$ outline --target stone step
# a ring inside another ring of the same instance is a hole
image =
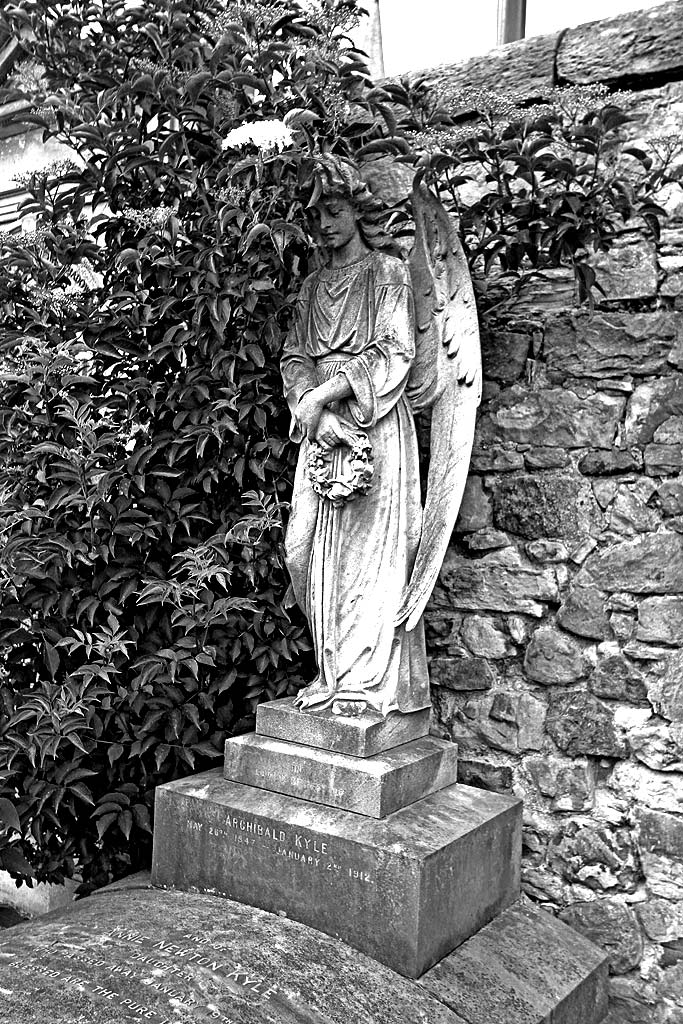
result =
[[[361,758],[251,734],[228,739],[225,744],[224,779],[377,818],[382,818],[457,781],[457,745],[429,736],[398,746],[374,756]]]
[[[258,705],[256,716],[256,734],[359,757],[373,756],[391,748],[428,735],[430,713],[429,709],[408,714],[392,713],[385,718],[372,710],[356,717],[334,714],[332,710],[318,711],[311,709],[301,711],[294,707],[294,697],[288,697]]]
[[[288,916],[334,936],[408,977],[416,978],[489,922],[518,897],[521,844],[521,801],[460,785],[447,787],[380,820],[224,780],[220,768],[157,788],[152,879],[156,885],[178,889],[207,892]]]
[[[607,1012],[608,990],[608,958],[604,951],[552,916],[539,910],[525,899],[501,912],[494,920],[430,970],[419,980],[419,984],[471,1024],[599,1024]]]

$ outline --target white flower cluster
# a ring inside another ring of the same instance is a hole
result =
[[[267,119],[262,121],[248,122],[231,130],[223,141],[222,146],[223,150],[244,148],[249,145],[253,145],[263,153],[281,152],[285,148],[294,144],[294,137],[292,131],[283,121],[276,119]]]
[[[215,193],[216,200],[230,205],[236,207],[242,207],[249,192],[246,187],[234,185],[230,185],[219,189]]]
[[[121,213],[125,220],[134,225],[141,230],[147,230],[155,228],[163,229],[169,219],[175,212],[174,207],[162,204],[157,207],[143,207],[139,209],[135,209],[130,206],[123,206]]]
[[[29,96],[44,93],[46,84],[44,76],[45,70],[43,66],[33,59],[27,59],[18,64],[9,80],[12,85],[19,90]]]
[[[11,179],[22,188],[27,189],[33,188],[35,183],[52,181],[57,180],[80,169],[76,163],[69,159],[53,160],[41,168],[32,169],[22,173],[15,174]]]

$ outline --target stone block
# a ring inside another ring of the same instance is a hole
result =
[[[506,635],[492,619],[484,616],[474,615],[467,615],[463,620],[460,634],[461,638],[474,656],[495,660],[505,658],[515,653]]]
[[[625,591],[638,594],[683,594],[683,545],[680,535],[674,532],[664,531],[656,534],[646,534],[613,546],[593,556],[583,567],[578,582],[591,581],[600,589],[612,592]]]
[[[633,911],[623,903],[615,899],[607,898],[590,902],[577,903],[560,912],[560,919],[603,949],[609,954],[610,971],[615,974],[624,974],[638,966],[642,958],[644,949],[642,936],[638,921]]]
[[[561,761],[545,754],[527,759],[525,767],[542,795],[551,801],[551,810],[555,812],[582,811],[589,811],[594,806],[594,778],[586,763]]]
[[[471,461],[471,471],[480,473],[495,472],[513,472],[524,468],[524,456],[516,450],[488,444],[483,447],[478,447],[473,450]]]
[[[616,649],[616,652],[607,651],[601,656],[602,647],[598,649],[599,659],[598,663],[588,680],[588,688],[596,696],[628,703],[639,704],[647,703],[647,689],[644,674]]]
[[[657,486],[658,497],[662,511],[665,516],[678,516],[683,515],[683,482],[675,481],[667,481]]]
[[[566,377],[579,377],[600,379],[623,376],[635,372],[644,375],[666,371],[668,357],[683,332],[683,315],[674,312],[638,313],[622,313],[566,314],[555,317],[547,324],[544,342],[544,349],[550,370]],[[653,249],[651,254],[655,284],[654,255]]]
[[[490,528],[486,528],[470,534],[462,540],[469,551],[482,552],[496,550],[510,546],[511,543],[509,537],[503,532]]]
[[[229,781],[291,796],[377,818],[382,818],[457,781],[457,749],[454,744],[428,736],[393,748],[371,757],[362,758],[270,738],[262,735],[249,734],[226,740],[223,776]]]
[[[123,1024],[132,1020],[164,1024],[336,1024],[481,1024],[482,1016],[466,1017],[450,1006],[458,1000],[477,1006],[471,995],[495,976],[496,992],[486,992],[487,1024],[578,1024],[597,1024],[590,1006],[603,1004],[605,992],[597,992],[596,950],[579,935],[531,907],[504,912],[502,926],[475,945],[463,945],[463,971],[448,963],[461,955],[457,949],[440,966],[442,974],[417,985],[337,940],[286,918],[205,894],[168,892],[150,887],[148,875],[140,874],[109,887],[40,923],[20,925],[3,933],[0,942],[0,1018],[7,1024]],[[445,976],[449,966],[456,987],[450,992]],[[460,977],[470,975],[467,989],[460,990]],[[517,984],[518,960],[524,969]],[[524,919],[537,915],[535,925]]]
[[[637,640],[678,645],[683,641],[683,596],[648,597],[639,605],[638,618]]]
[[[455,691],[476,691],[489,690],[493,682],[493,672],[486,660],[482,658],[458,657],[448,657],[446,658],[433,658],[430,664],[430,674],[432,685]]]
[[[612,634],[607,614],[604,595],[594,588],[577,586],[572,589],[558,611],[558,621],[564,629],[579,636],[591,639],[606,639]]]
[[[337,937],[408,977],[417,977],[490,921],[518,896],[521,835],[521,803],[514,799],[456,784],[380,820],[225,781],[218,769],[157,788],[152,879],[159,886],[211,893],[288,916]]]
[[[641,852],[651,852],[663,854],[678,862],[683,869],[683,821],[680,817],[656,811],[639,808],[636,813],[639,832],[638,841]]]
[[[636,809],[637,839],[642,869],[650,892],[655,895],[677,900],[683,899],[683,820],[680,816],[642,808]]]
[[[602,825],[595,817],[585,825],[575,818],[558,822],[555,834],[549,843],[546,868],[551,874],[556,891],[556,902],[562,904],[566,898],[568,884],[583,887],[578,891],[584,893],[588,889],[604,895],[605,891],[635,892],[642,881],[638,859],[634,847],[631,830],[627,827],[619,827],[612,823]]]
[[[635,445],[645,446],[653,442],[657,429],[673,416],[680,414],[683,409],[683,380],[680,376],[666,377],[642,383],[635,389],[628,402],[625,421],[623,443],[628,446]]]
[[[670,81],[683,67],[683,28],[677,3],[666,3],[653,8],[582,25],[568,30],[562,37],[557,56],[557,73],[559,80],[567,83],[584,84],[599,82],[631,82],[642,77],[648,85],[652,77],[666,73]]]
[[[570,756],[585,755],[617,758],[627,756],[627,747],[624,738],[620,735],[615,722],[613,709],[595,698],[593,695],[579,691],[568,693],[559,693],[553,694],[546,722],[546,730],[559,748]]]
[[[574,542],[599,528],[600,512],[590,486],[583,478],[566,472],[560,473],[549,473],[541,475],[516,475],[499,480],[494,491],[494,525],[498,528],[531,540],[542,538],[560,538]]]
[[[459,533],[474,532],[485,528],[491,524],[491,508],[489,498],[485,493],[480,477],[470,476],[467,481],[454,530]]]
[[[484,332],[481,339],[484,374],[488,380],[495,380],[505,384],[510,384],[519,380],[524,376],[527,360],[529,356],[531,339],[529,334],[510,331],[497,330]]]
[[[609,780],[609,786],[618,796],[621,801],[630,801],[641,806],[680,815],[683,804],[681,797],[683,790],[683,774],[654,771],[641,764],[625,761],[616,764]],[[622,802],[622,808],[627,806]]]
[[[583,648],[575,639],[564,634],[552,626],[543,626],[535,632],[525,654],[524,667],[527,676],[535,682],[550,686],[555,685],[565,685],[575,682],[586,675],[588,667]]]
[[[534,446],[572,448],[612,448],[627,401],[623,395],[610,395],[599,392],[584,398],[567,389],[551,387],[531,391],[517,384],[505,391],[492,406],[492,411],[482,415],[479,430],[480,442],[494,443],[502,441],[511,441]]]
[[[655,721],[653,724],[646,724],[629,731],[628,736],[629,747],[635,758],[654,770],[683,772],[683,726]]]
[[[607,958],[599,948],[560,921],[525,903],[520,903],[506,910],[493,922],[421,978],[419,984],[447,1006],[458,1012],[471,1024],[599,1024],[607,1010]]]
[[[667,445],[683,445],[683,416],[679,415],[673,415],[664,420],[655,430],[653,437],[653,441],[658,444]]]
[[[429,729],[429,709],[409,714],[392,713],[385,718],[370,710],[357,717],[335,715],[331,710],[317,711],[313,709],[301,711],[294,707],[294,696],[263,703],[256,708],[256,734],[358,757],[369,757],[391,748],[428,735]]]
[[[655,476],[679,474],[683,468],[683,448],[679,443],[673,444],[662,444],[652,443],[645,446],[644,454],[645,470],[650,476]]]
[[[527,468],[533,470],[539,470],[561,468],[567,465],[569,461],[569,457],[566,451],[559,448],[545,447],[540,447],[531,450],[524,453],[524,463]]]
[[[623,450],[615,448],[610,451],[592,450],[582,457],[578,464],[578,468],[581,473],[588,476],[609,476],[636,472],[642,469],[643,461],[642,455],[638,449],[628,450]]]
[[[553,310],[562,310],[574,307],[577,303],[577,294],[576,283],[573,271],[566,268],[548,268],[524,281],[520,292],[515,302],[515,311],[517,315]]]
[[[554,564],[565,562],[569,559],[569,551],[566,546],[562,541],[543,538],[529,543],[525,545],[525,549],[530,558],[536,561]]]
[[[506,765],[496,765],[475,760],[459,761],[458,768],[459,780],[462,784],[500,793],[507,793],[512,790],[513,782],[513,771],[511,767]]]
[[[597,275],[597,283],[603,288],[606,301],[628,300],[653,298],[657,295],[658,275],[656,248],[654,241],[645,237],[639,231],[628,231],[618,236],[611,250],[595,254],[591,261]]]
[[[651,495],[645,488],[637,485],[619,487],[608,517],[609,526],[612,531],[623,536],[633,536],[639,533],[652,532],[657,529],[661,521],[659,516],[647,503]],[[641,480],[639,484],[650,484],[654,490],[652,481]]]
[[[674,651],[667,657],[663,673],[649,688],[648,695],[653,704],[657,706],[661,714],[676,724],[683,724],[683,650]]]
[[[532,615],[540,618],[544,611],[544,602],[559,602],[559,591],[556,574],[552,569],[538,567],[522,560],[517,553],[508,548],[477,559],[465,558],[451,550],[447,552],[438,582],[432,598],[432,607],[437,608],[497,611]]]
[[[559,33],[530,37],[514,44],[495,48],[484,55],[474,57],[456,64],[448,64],[429,71],[429,81],[437,95],[445,89],[453,91],[470,87],[476,83],[478,88],[490,88],[497,91],[511,89],[517,94],[521,91],[528,96],[542,96],[555,84],[554,71],[554,59]]]

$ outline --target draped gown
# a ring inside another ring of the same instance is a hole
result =
[[[310,622],[319,676],[299,694],[303,706],[323,709],[335,702],[364,701],[383,716],[392,711],[410,712],[429,707],[429,690],[422,622],[410,632],[394,625],[404,588],[410,577],[420,536],[422,518],[416,433],[405,389],[415,352],[413,301],[409,275],[401,260],[373,251],[347,267],[318,270],[305,281],[299,296],[295,321],[286,342],[281,366],[286,398],[293,413],[302,395],[339,373],[345,375],[353,395],[329,408],[367,434],[373,449],[374,475],[369,492],[337,508],[313,490],[307,467],[309,443],[293,425],[292,438],[301,442],[290,518],[285,541],[287,565],[297,600]]]

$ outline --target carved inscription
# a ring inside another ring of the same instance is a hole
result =
[[[13,972],[24,971],[55,980],[81,994],[87,994],[97,1002],[109,1002],[124,1010],[131,1019],[148,1020],[156,1024],[177,1024],[179,1011],[194,1017],[193,1010],[199,1011],[201,1020],[215,1021],[219,1024],[236,1024],[235,1019],[224,1012],[219,1005],[226,996],[253,1006],[262,1005],[274,996],[279,987],[240,965],[228,962],[199,935],[188,933],[178,942],[154,939],[134,930],[116,928],[102,934],[102,956],[87,956],[67,938],[54,940],[44,950],[49,966],[33,954],[12,956],[8,961]],[[200,971],[203,978],[212,977],[216,998],[207,1005],[205,982],[198,988],[192,969]],[[169,1010],[160,1010],[149,1004],[152,996],[161,997]],[[91,1019],[80,1014],[72,1024],[91,1024]],[[101,983],[92,985],[93,968],[97,970]],[[115,946],[118,957],[112,955]]]
[[[266,824],[247,817],[228,814],[220,824],[210,824],[187,817],[186,826],[189,833],[204,833],[213,839],[226,841],[242,847],[258,847],[268,854],[289,861],[293,861],[304,867],[323,872],[330,872],[333,876],[344,877],[361,884],[373,884],[374,880],[371,872],[354,864],[343,863],[345,858],[332,850],[331,840],[309,837],[298,831],[283,828],[275,824]]]

